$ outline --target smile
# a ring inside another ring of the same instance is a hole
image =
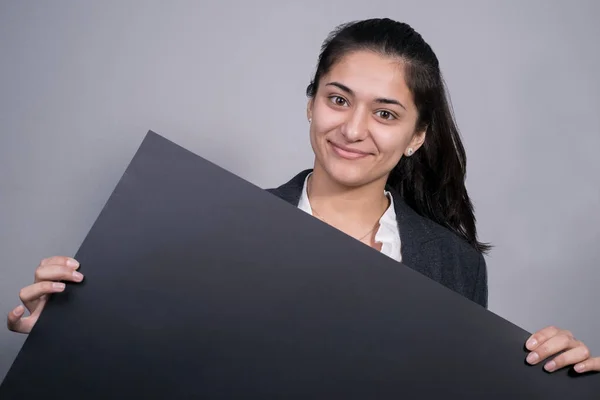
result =
[[[327,142],[332,148],[335,153],[340,157],[345,159],[354,160],[366,157],[371,153],[364,152],[359,150],[353,149],[343,146],[337,145],[331,142]]]

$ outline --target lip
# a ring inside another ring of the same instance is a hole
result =
[[[348,147],[331,142],[328,142],[336,154],[341,157],[346,159],[353,160],[363,158],[371,154],[370,153],[364,152],[356,149],[348,148]]]

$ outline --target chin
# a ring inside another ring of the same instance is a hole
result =
[[[376,179],[365,171],[369,169],[363,165],[362,166],[355,162],[350,162],[328,161],[322,167],[332,180],[343,186],[350,187],[357,187],[362,186]]]

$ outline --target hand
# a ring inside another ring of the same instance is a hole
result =
[[[64,291],[65,285],[62,281],[81,282],[83,279],[83,275],[75,270],[79,269],[79,264],[76,260],[66,257],[51,257],[41,261],[35,272],[35,278],[34,283],[21,289],[19,296],[24,305],[19,305],[8,314],[7,321],[7,325],[9,330],[20,333],[29,333],[37,321],[44,308],[50,294]],[[29,311],[30,315],[25,317],[25,308]]]
[[[526,359],[529,364],[536,365],[562,351],[564,352],[546,363],[544,366],[545,371],[552,372],[570,365],[574,365],[574,370],[579,373],[594,371],[600,371],[600,357],[590,358],[590,352],[587,346],[579,340],[575,339],[571,332],[566,330],[561,330],[552,326],[543,329],[537,332],[530,337],[526,343],[526,347],[530,352]]]

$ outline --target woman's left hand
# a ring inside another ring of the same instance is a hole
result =
[[[535,365],[547,359],[549,359],[544,365],[544,369],[549,373],[568,366],[573,365],[576,372],[581,373],[595,371],[600,371],[600,357],[591,358],[589,349],[585,344],[574,338],[573,334],[569,331],[550,326],[543,329],[533,334],[527,341],[525,346],[530,352],[526,359],[529,364]],[[563,353],[550,360],[549,358],[562,351]]]

